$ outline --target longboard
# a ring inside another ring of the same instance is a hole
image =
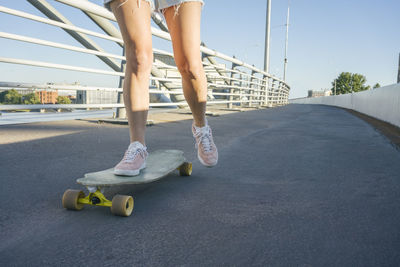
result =
[[[77,179],[77,183],[86,187],[89,192],[86,196],[83,191],[69,189],[65,191],[62,200],[63,207],[70,210],[82,210],[85,205],[103,206],[110,207],[112,214],[122,216],[130,216],[133,210],[134,202],[132,196],[120,195],[115,195],[111,201],[106,198],[103,193],[105,188],[118,185],[137,184],[149,183],[160,179],[166,176],[175,170],[178,169],[181,176],[190,176],[192,171],[192,164],[186,161],[182,151],[178,150],[160,150],[150,153],[146,161],[146,168],[140,171],[140,174],[136,176],[121,176],[113,174],[113,168],[107,169],[102,171],[89,173],[85,174],[84,177]]]

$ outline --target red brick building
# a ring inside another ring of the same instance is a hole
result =
[[[44,104],[56,104],[58,95],[58,92],[56,91],[36,91],[35,93],[39,98],[41,103]]]

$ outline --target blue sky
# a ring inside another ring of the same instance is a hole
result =
[[[390,0],[347,0],[328,1],[324,0],[291,0],[287,81],[292,88],[290,98],[306,96],[308,89],[318,90],[329,88],[332,81],[340,72],[345,71],[360,73],[367,77],[367,84],[372,85],[378,82],[383,86],[396,83],[398,58],[400,51],[400,17],[398,13],[400,9],[400,1]],[[202,40],[211,48],[263,68],[266,0],[241,1],[237,0],[205,0],[206,4],[203,10],[202,21]],[[118,78],[100,75],[0,63],[0,81],[72,83],[76,81],[84,85],[117,87]],[[107,66],[93,56],[35,45],[31,45],[0,38],[0,57],[21,58],[109,70]],[[54,27],[0,13],[0,31],[24,35],[37,38],[79,46],[77,42],[63,31]],[[283,77],[283,66],[286,16],[288,1],[272,0],[271,41],[271,51],[270,72],[279,77]],[[98,31],[97,27],[79,11],[51,0],[47,1],[52,4],[76,25]],[[0,0],[0,5],[42,16],[44,16],[25,0]],[[119,47],[109,42],[94,38],[97,42],[109,52],[120,53]],[[154,38],[154,47],[171,51],[170,43]],[[101,4],[103,0],[92,0],[91,2]]]

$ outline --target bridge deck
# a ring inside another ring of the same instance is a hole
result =
[[[213,169],[203,168],[195,158],[190,128],[191,121],[158,124],[148,128],[147,144],[150,151],[165,148],[182,149],[189,160],[194,161],[194,173],[189,179],[175,175],[150,185],[122,187],[118,192],[132,194],[136,204],[133,215],[128,218],[113,217],[108,209],[87,207],[83,212],[71,212],[61,209],[61,196],[66,188],[80,188],[74,181],[85,173],[112,167],[120,158],[127,145],[128,131],[125,126],[104,124],[100,125],[82,121],[53,122],[0,126],[2,136],[16,132],[26,132],[27,141],[0,145],[0,228],[0,265],[74,265],[83,264],[87,266],[104,265],[261,265],[284,266],[292,265],[317,266],[394,266],[400,264],[400,153],[387,139],[365,122],[343,110],[331,107],[310,105],[291,105],[272,109],[244,112],[209,118],[220,153],[220,164]]]

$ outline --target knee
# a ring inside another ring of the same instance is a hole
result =
[[[153,59],[153,53],[150,45],[150,48],[141,48],[135,47],[128,50],[128,48],[127,47],[126,55],[127,65],[129,65],[133,73],[138,74],[143,74],[150,75]]]
[[[201,61],[193,61],[185,60],[185,61],[178,63],[177,62],[177,67],[183,78],[195,79],[196,80],[200,78],[202,74],[203,68]]]

